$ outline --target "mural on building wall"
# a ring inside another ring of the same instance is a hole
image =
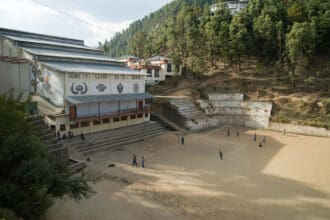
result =
[[[122,93],[124,88],[123,84],[121,83],[120,82],[117,86],[117,89],[118,93]]]
[[[71,87],[70,89],[72,93],[72,94],[77,95],[85,95],[87,93],[88,89],[87,83],[83,82],[83,83],[72,82],[74,83],[71,83]]]
[[[134,83],[133,86],[133,90],[136,94],[137,92],[138,94],[140,87],[138,83]]]
[[[110,82],[93,82],[91,85],[91,94],[100,95],[106,94],[110,94]]]
[[[44,68],[37,70],[37,83],[39,84],[39,88],[41,91],[41,93],[45,93],[47,95],[53,95],[52,86],[50,82],[52,77],[52,76],[51,72],[48,71]]]

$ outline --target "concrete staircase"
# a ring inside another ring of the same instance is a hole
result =
[[[159,123],[150,121],[145,123],[109,130],[85,135],[85,140],[82,140],[80,136],[74,137],[74,139],[69,142],[72,147],[79,152],[84,155],[88,155],[94,152],[105,150],[123,145],[132,143],[143,140],[143,139],[156,136],[163,134],[167,132],[166,128]]]
[[[27,118],[27,120],[31,122],[35,129],[33,133],[40,138],[41,141],[47,145],[49,150],[57,159],[61,161],[65,164],[68,164],[69,160],[68,152],[66,147],[63,145],[62,141],[57,138],[56,135],[44,121],[43,117],[40,115],[34,115]]]
[[[193,99],[188,97],[184,97],[186,98],[172,98],[170,101],[170,103],[176,107],[177,107],[178,114],[179,113],[188,120],[193,119],[204,117],[207,115],[197,107]]]

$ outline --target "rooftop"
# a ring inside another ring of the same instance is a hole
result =
[[[83,64],[79,63],[61,62],[41,62],[44,64],[49,68],[55,70],[62,71],[60,72],[79,73],[103,73],[108,74],[139,75],[145,75],[145,74],[139,71],[120,66],[105,65],[99,64]]]
[[[96,95],[76,96],[70,96],[65,98],[66,101],[72,104],[77,104],[103,102],[113,101],[117,101],[122,100],[120,101],[139,99],[150,99],[154,97],[148,93],[130,93],[128,94],[121,94],[101,95]]]

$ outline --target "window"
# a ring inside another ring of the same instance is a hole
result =
[[[89,125],[89,121],[84,121],[86,122],[81,122],[81,127],[88,127]]]
[[[70,129],[75,129],[79,128],[79,123],[74,123],[76,124],[71,124],[70,127]]]
[[[148,113],[147,114],[146,112],[145,117],[148,117]]]
[[[93,125],[100,125],[101,123],[101,121],[99,120],[95,120],[94,122],[93,120]]]
[[[131,114],[130,119],[136,119],[136,115],[132,115]]]
[[[102,122],[103,124],[107,124],[110,123],[110,119],[103,119]]]
[[[127,120],[128,117],[126,116],[121,116],[121,121],[123,121]]]
[[[115,79],[119,79],[119,75],[115,75]]]
[[[65,124],[61,124],[60,127],[60,131],[65,131],[66,129],[66,128]]]
[[[167,65],[167,72],[172,72],[172,66],[169,62]]]
[[[142,118],[144,116],[142,114],[138,114],[137,116],[138,118]]]
[[[119,122],[120,120],[120,118],[116,117],[114,119],[113,117],[113,122]]]
[[[152,77],[152,69],[147,69],[147,77]]]
[[[159,70],[157,69],[155,69],[155,77],[158,78],[159,78]]]

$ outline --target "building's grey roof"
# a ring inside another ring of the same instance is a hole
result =
[[[116,74],[126,74],[133,75],[131,74],[138,75],[145,75],[145,73],[125,67],[121,66],[108,65],[98,64],[84,64],[80,63],[60,62],[41,62],[44,64],[49,68],[63,72],[76,73],[95,73]]]
[[[0,35],[8,35],[22,37],[26,37],[35,39],[39,39],[48,40],[56,42],[67,43],[79,45],[84,45],[84,41],[76,39],[63,37],[35,33],[23,31],[13,29],[1,28],[0,26]]]
[[[147,59],[145,60],[147,61],[158,61],[169,60],[171,59],[162,55],[158,55]]]
[[[31,43],[42,44],[50,45],[67,47],[83,49],[90,50],[98,51],[103,52],[100,50],[88,47],[84,45],[79,45],[75,44],[58,42],[54,41],[41,39],[31,38],[16,36],[6,35],[2,35],[6,38],[14,41],[21,42]]]
[[[120,101],[125,101],[139,99],[150,99],[154,97],[151,94],[147,93],[130,93],[128,94],[122,94],[102,95],[97,95],[77,96],[69,96],[65,98],[66,101],[72,104],[78,104],[98,102]]]
[[[20,47],[24,50],[34,55],[41,56],[60,57],[68,58],[83,59],[96,60],[103,61],[122,62],[118,60],[104,55],[92,54],[65,51],[57,50],[46,49],[27,47]]]

